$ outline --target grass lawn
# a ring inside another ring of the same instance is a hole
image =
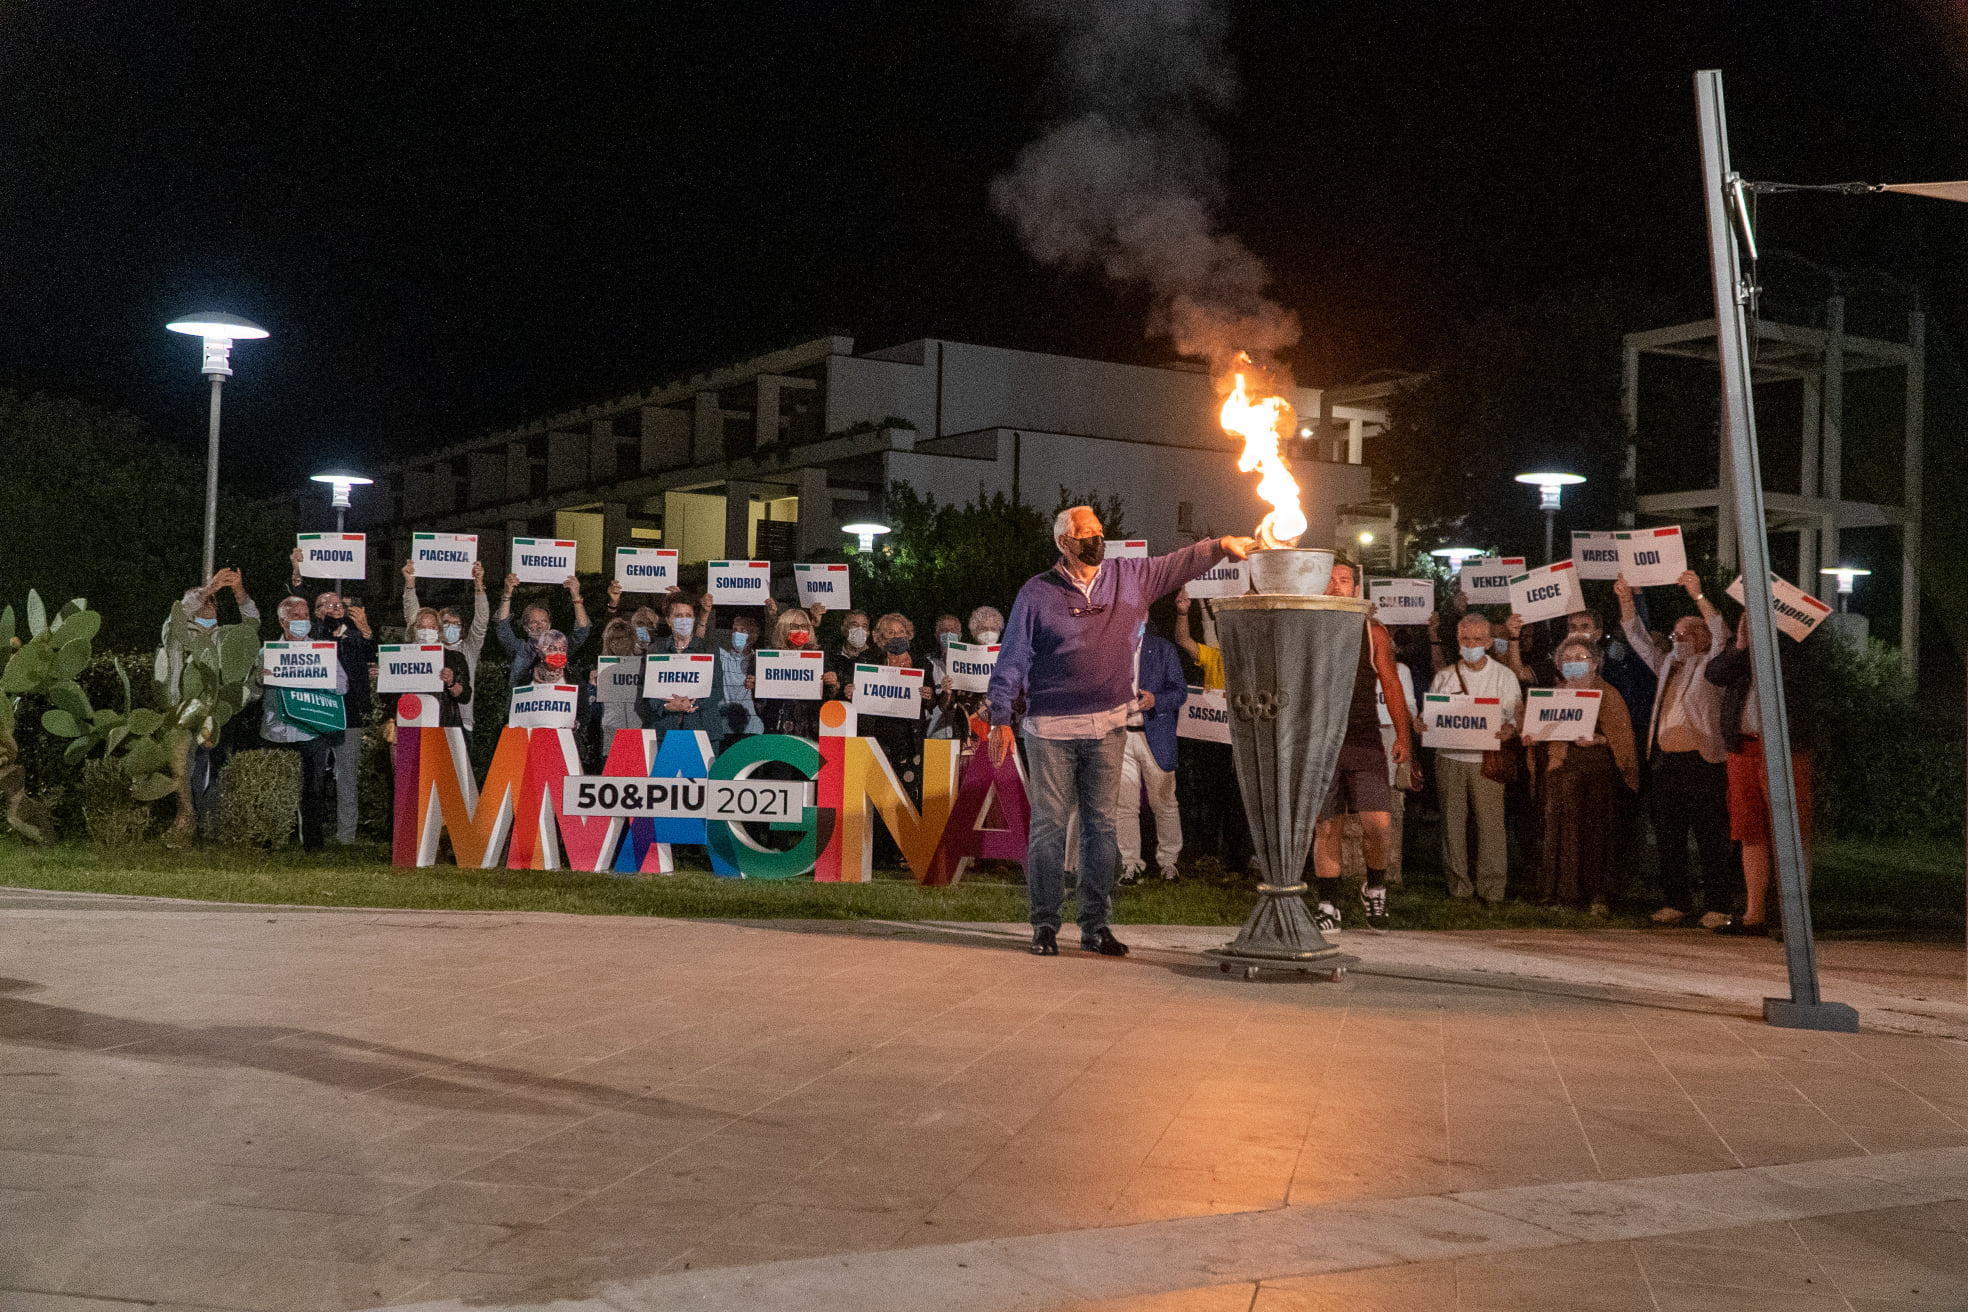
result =
[[[152,843],[107,853],[81,843],[31,847],[0,839],[0,885],[236,902],[416,909],[522,910],[736,919],[859,919],[1021,921],[1027,915],[1023,884],[1014,867],[989,868],[951,888],[924,888],[897,874],[865,884],[817,884],[809,879],[770,881],[715,878],[703,870],[625,878],[584,873],[392,867],[379,842],[305,858],[293,848],[255,855],[210,848],[175,854]],[[1831,841],[1817,851],[1814,918],[1822,935],[1960,939],[1963,932],[1963,862],[1959,845]],[[1406,880],[1394,893],[1392,913],[1399,929],[1589,928],[1646,925],[1647,899],[1636,899],[1605,920],[1513,899],[1494,909],[1447,898],[1431,846],[1433,828],[1418,828]],[[1115,922],[1236,926],[1252,905],[1252,882],[1205,858],[1186,865],[1184,879],[1169,885],[1157,880],[1117,891]]]

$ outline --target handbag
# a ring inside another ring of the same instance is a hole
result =
[[[1514,784],[1517,780],[1519,763],[1516,749],[1512,747],[1487,750],[1482,754],[1482,774],[1484,778],[1506,785]],[[1464,696],[1470,695],[1463,676],[1460,663],[1455,666],[1459,685]]]

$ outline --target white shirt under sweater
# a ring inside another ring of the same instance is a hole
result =
[[[1050,740],[1102,738],[1127,724],[1131,706],[1126,703],[1106,711],[1074,715],[1026,716],[1023,731],[1030,736]],[[1061,564],[1054,568],[1091,602],[1092,589],[1100,574],[1101,566],[1083,581]]]
[[[1522,702],[1521,683],[1514,673],[1494,658],[1486,658],[1481,669],[1473,669],[1460,662],[1437,672],[1428,691],[1434,694],[1461,695],[1466,688],[1468,695],[1479,698],[1497,698],[1502,704],[1504,719],[1511,724],[1518,724]],[[1484,754],[1478,751],[1437,749],[1439,758],[1480,765]]]

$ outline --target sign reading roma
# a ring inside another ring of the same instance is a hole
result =
[[[407,695],[398,709],[393,860],[397,865],[434,866],[444,836],[460,867],[669,873],[675,844],[703,845],[717,875],[768,878],[814,877],[825,882],[871,880],[875,824],[884,825],[919,883],[953,884],[975,858],[1024,860],[1029,818],[1025,778],[1016,752],[995,769],[981,750],[959,770],[959,743],[944,738],[925,741],[921,807],[914,806],[877,741],[855,735],[852,709],[837,700],[822,704],[820,740],[778,735],[749,736],[714,758],[704,733],[673,730],[659,738],[653,730],[617,730],[601,775],[584,779],[571,730],[505,727],[482,783],[474,778],[463,730],[435,726],[434,699]],[[642,784],[651,780],[705,781],[702,786]],[[757,774],[756,787],[718,787],[720,781],[745,781]]]

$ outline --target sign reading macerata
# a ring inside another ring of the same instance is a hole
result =
[[[1795,640],[1803,641],[1833,612],[1831,606],[1772,573],[1770,577],[1773,618],[1781,632]],[[1743,605],[1745,595],[1743,579],[1740,575],[1728,586],[1727,595]]]
[[[1203,574],[1185,585],[1191,598],[1210,598],[1245,595],[1249,590],[1245,562],[1226,558],[1213,566]]]
[[[713,561],[708,562],[708,589],[717,606],[763,606],[771,596],[770,561]]]
[[[1434,585],[1431,580],[1411,578],[1377,578],[1370,580],[1369,593],[1374,609],[1374,617],[1383,625],[1408,625],[1425,624],[1435,608]]]
[[[1226,695],[1222,689],[1209,689],[1190,685],[1177,726],[1178,737],[1227,744],[1232,740]]]
[[[641,697],[644,673],[642,656],[602,656],[597,659],[596,682],[598,700],[604,703],[633,703]]]
[[[1540,689],[1526,690],[1522,736],[1526,742],[1576,741],[1593,736],[1603,695],[1596,689]]]
[[[297,535],[296,542],[302,554],[299,570],[301,577],[323,579],[363,579],[366,574],[366,539],[364,534],[332,533],[303,533]]]
[[[1616,534],[1611,531],[1573,531],[1572,536],[1572,559],[1578,570],[1579,577],[1584,580],[1613,580],[1620,574],[1620,555]]]
[[[1000,645],[970,644],[952,641],[948,649],[949,675],[953,691],[975,693],[986,692],[1000,651]]]
[[[561,584],[575,574],[578,545],[577,541],[515,537],[510,542],[510,572],[522,582]]]
[[[464,534],[412,533],[412,560],[415,576],[420,579],[471,579],[477,558],[478,535]]]
[[[854,703],[858,716],[874,715],[916,719],[921,713],[924,671],[914,667],[856,664],[854,679]]]
[[[383,693],[434,693],[441,690],[443,678],[444,647],[436,644],[383,644],[378,647],[378,674],[377,691]]]
[[[1423,713],[1424,725],[1423,746],[1453,750],[1492,750],[1499,747],[1498,731],[1505,723],[1500,698],[1482,698],[1459,694],[1429,694],[1425,695]]]
[[[816,650],[790,649],[762,649],[757,652],[754,667],[754,698],[793,700],[824,700],[824,653]]]
[[[1510,588],[1510,603],[1514,613],[1528,623],[1563,617],[1584,607],[1576,566],[1572,560],[1562,560],[1513,577]]]
[[[716,670],[716,657],[709,653],[652,652],[647,655],[642,688],[642,696],[666,700],[671,697],[703,698],[710,695]]]
[[[569,816],[615,816],[658,819],[693,819],[736,822],[797,822],[812,802],[814,784],[804,780],[747,779],[728,780],[602,776],[568,776],[563,779],[562,814]]]
[[[843,610],[851,607],[850,572],[846,564],[814,564],[800,563],[793,566],[799,605],[805,607],[820,605],[830,610]]]
[[[1485,604],[1508,605],[1510,579],[1525,570],[1525,557],[1477,557],[1465,561],[1458,575],[1460,593],[1470,604]]]
[[[614,567],[614,581],[620,584],[624,591],[642,593],[663,593],[677,584],[677,550],[623,546],[616,549]]]
[[[569,729],[575,727],[579,690],[575,685],[553,684],[527,684],[512,689],[508,719],[509,726],[528,728]]]
[[[1620,555],[1620,572],[1631,587],[1675,585],[1687,568],[1684,542],[1680,526],[1617,533],[1615,537]]]
[[[261,645],[263,681],[272,686],[310,689],[332,693],[336,691],[337,659],[337,643],[330,641],[269,641]]]

